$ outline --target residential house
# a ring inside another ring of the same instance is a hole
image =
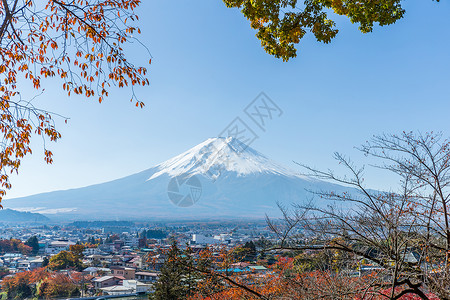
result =
[[[43,264],[43,260],[44,261],[42,257],[37,257],[37,258],[30,260],[29,265],[29,269],[32,270],[39,268],[41,268]]]
[[[135,278],[135,271],[137,271],[133,268],[124,267],[118,266],[111,266],[110,268],[111,270],[111,274],[114,276],[121,276],[125,278],[127,280],[134,280]]]
[[[25,259],[23,260],[18,260],[17,263],[16,268],[20,271],[29,271],[30,269],[30,261],[29,261]]]
[[[158,280],[159,273],[153,272],[136,272],[135,275],[136,280],[146,283],[152,283]]]
[[[125,264],[127,267],[142,268],[143,266],[142,257],[138,256],[132,258]]]
[[[250,266],[247,268],[251,269],[249,270],[255,273],[265,273],[270,270],[266,268],[267,267],[257,265],[255,266]]]
[[[106,287],[110,287],[112,286],[119,285],[120,282],[125,279],[124,277],[112,276],[101,276],[103,277],[94,278],[92,281],[94,288],[98,290]]]

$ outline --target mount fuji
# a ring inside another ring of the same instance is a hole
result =
[[[4,206],[13,209],[40,213],[54,218],[68,220],[117,220],[175,219],[262,218],[267,214],[273,216],[281,215],[276,202],[288,205],[307,201],[312,196],[307,190],[328,190],[343,191],[344,187],[302,176],[278,164],[252,148],[245,145],[235,138],[211,138],[185,152],[154,167],[126,177],[105,183],[80,188],[39,194],[26,197],[4,200]]]

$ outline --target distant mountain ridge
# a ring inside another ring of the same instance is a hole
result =
[[[50,221],[51,220],[47,217],[43,215],[38,213],[24,212],[14,210],[7,208],[8,209],[4,209],[0,210],[0,223],[4,222],[11,223],[15,223],[32,222],[41,223]]]
[[[82,188],[40,194],[26,197],[4,200],[4,206],[42,213],[67,220],[120,220],[174,218],[196,219],[201,218],[263,218],[265,214],[279,215],[277,202],[288,204],[308,201],[312,197],[306,190],[322,189],[345,190],[343,187],[305,177],[276,163],[252,148],[246,146],[234,138],[211,138],[185,152],[154,167],[132,175],[112,181]],[[191,207],[178,207],[169,195],[178,195],[182,197],[187,196],[197,197]]]

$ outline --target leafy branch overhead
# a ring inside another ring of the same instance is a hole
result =
[[[101,102],[107,97],[112,86],[125,87],[129,86],[132,90],[131,100],[139,107],[144,107],[143,103],[135,97],[133,86],[148,86],[147,69],[142,66],[136,66],[127,59],[123,46],[136,40],[134,36],[142,31],[134,25],[139,19],[135,12],[141,0],[98,0],[94,1],[80,0],[65,1],[61,0],[38,1],[34,0],[0,0],[0,121],[0,129],[2,133],[1,152],[0,200],[10,186],[8,173],[17,172],[20,165],[20,161],[26,154],[31,153],[30,140],[33,134],[42,136],[44,140],[57,141],[62,135],[56,130],[53,118],[57,115],[33,106],[31,102],[22,100],[19,91],[23,90],[22,85],[28,81],[37,90],[42,90],[45,85],[45,78],[58,78],[64,91],[69,95],[76,94],[94,98]],[[45,148],[45,159],[47,163],[52,163],[52,152]]]
[[[363,1],[353,0],[305,0],[302,5],[298,0],[223,0],[227,6],[239,8],[244,15],[251,23],[251,27],[257,30],[257,36],[266,52],[276,57],[287,61],[297,55],[296,46],[309,30],[319,42],[328,43],[338,34],[336,23],[328,16],[333,14],[342,15],[348,17],[352,23],[359,23],[359,30],[364,33],[371,32],[376,24],[383,26],[392,24],[403,17],[405,12],[401,5],[401,0],[367,0]]]

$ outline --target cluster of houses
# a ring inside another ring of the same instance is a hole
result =
[[[112,235],[103,229],[96,228],[78,229],[60,227],[56,228],[47,228],[23,228],[0,230],[0,238],[6,239],[18,236],[23,242],[31,236],[37,236],[39,241],[39,253],[35,256],[26,256],[19,253],[5,253],[0,256],[0,267],[8,271],[11,277],[17,272],[30,271],[42,267],[52,256],[64,251],[69,251],[71,245],[75,245],[77,241],[83,243],[90,243],[89,239],[101,242],[100,243],[84,249],[82,261],[84,266],[82,273],[83,282],[87,288],[89,294],[117,295],[137,293],[147,293],[152,291],[153,285],[157,280],[165,260],[164,250],[171,246],[168,238],[156,239],[141,238],[137,233],[131,234],[126,232],[116,233],[114,239],[108,238]],[[255,228],[248,228],[247,230],[227,228],[214,228],[188,229],[183,226],[175,229],[171,237],[176,239],[180,245],[190,244],[194,256],[206,247],[213,245],[225,245],[230,248],[256,238],[249,233],[258,232]],[[265,267],[243,262],[226,271],[248,273],[265,273],[271,271]],[[74,272],[69,270],[64,270],[60,272]],[[141,232],[137,228],[134,232]]]
[[[99,245],[95,247],[89,247],[84,249],[82,261],[83,265],[87,267],[83,269],[81,274],[84,282],[90,294],[116,295],[140,293],[149,293],[152,289],[152,285],[158,278],[159,273],[156,269],[160,269],[164,260],[156,260],[155,264],[146,263],[149,253],[140,251],[138,246],[119,240],[112,241],[114,242]],[[43,266],[45,259],[48,259],[62,251],[69,251],[71,245],[77,244],[72,241],[64,239],[59,239],[45,243],[41,243],[38,256],[28,256],[18,253],[5,253],[0,256],[0,267],[12,276],[19,272],[28,271],[32,271]],[[63,273],[70,273],[75,271],[67,270],[62,270]]]
[[[141,294],[148,293],[152,290],[153,284],[158,278],[158,272],[138,271],[137,269],[123,266],[112,266],[107,268],[88,267],[82,271],[92,276],[90,281],[92,284],[92,288],[96,291],[100,291],[104,294],[111,295],[131,294],[134,293]]]
[[[39,256],[35,256],[31,257],[25,256],[19,253],[6,253],[0,256],[0,268],[7,270],[10,274],[14,274],[18,272],[33,270],[42,267],[43,263],[43,257]]]

